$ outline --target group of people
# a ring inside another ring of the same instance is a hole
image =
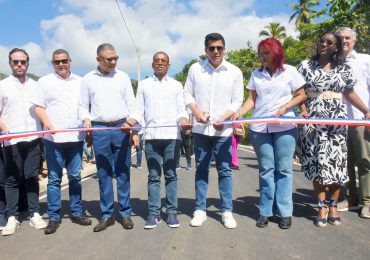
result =
[[[243,76],[241,70],[224,59],[226,42],[220,33],[207,34],[204,42],[207,58],[190,66],[185,86],[168,75],[170,59],[167,53],[161,51],[154,54],[152,64],[154,75],[139,82],[135,98],[129,76],[116,68],[119,57],[112,44],[104,43],[97,47],[97,68],[81,78],[70,71],[71,57],[65,49],[56,49],[51,56],[54,72],[40,78],[37,83],[26,76],[30,57],[25,50],[16,48],[9,53],[9,63],[13,74],[0,82],[0,131],[4,133],[41,130],[41,126],[49,130],[82,127],[93,129],[86,132],[66,132],[43,135],[48,174],[47,197],[49,221],[45,222],[39,214],[39,194],[37,178],[40,165],[40,136],[13,139],[3,142],[2,153],[5,157],[0,162],[0,227],[4,236],[14,234],[19,227],[18,194],[20,179],[25,178],[30,225],[37,229],[44,229],[45,234],[55,233],[61,222],[61,181],[63,168],[67,169],[72,222],[86,227],[93,223],[84,213],[81,198],[81,168],[84,138],[92,140],[99,183],[101,218],[92,231],[100,232],[115,224],[113,178],[116,178],[120,223],[124,229],[132,229],[135,225],[131,218],[130,187],[131,145],[139,147],[141,138],[140,125],[145,125],[144,149],[148,170],[148,214],[144,229],[154,229],[164,218],[169,227],[176,228],[181,225],[177,217],[178,199],[176,169],[180,151],[181,134],[188,136],[192,135],[196,165],[195,176],[195,211],[189,225],[196,227],[202,225],[207,219],[207,194],[210,164],[214,158],[217,171],[222,222],[227,229],[235,228],[237,224],[233,216],[233,184],[231,170],[235,165],[232,161],[232,139],[233,125],[221,123],[228,119],[237,120],[253,108],[253,117],[294,115],[292,108],[300,105],[302,117],[347,118],[347,110],[344,98],[353,105],[348,104],[349,117],[369,119],[370,56],[356,53],[353,48],[356,38],[355,32],[349,28],[342,28],[335,32],[327,33],[321,37],[317,45],[317,53],[312,59],[302,62],[298,69],[284,63],[284,54],[280,42],[272,37],[259,42],[257,51],[261,66],[253,72],[247,87],[249,91],[248,99],[243,105]],[[302,153],[302,165],[306,177],[313,182],[320,210],[314,224],[321,227],[329,223],[339,225],[341,221],[337,209],[340,187],[349,180],[355,181],[355,172],[347,173],[347,126],[304,125],[299,132],[294,124],[255,124],[250,127],[250,138],[258,158],[260,191],[260,216],[257,221],[257,227],[267,227],[271,216],[280,215],[279,228],[291,228],[293,207],[292,194],[292,159],[299,134]],[[365,127],[351,127],[349,131],[349,147],[359,168],[360,184],[360,197],[356,192],[356,183],[349,185],[347,201],[348,207],[358,204],[363,204],[361,216],[370,218],[368,131]],[[166,213],[161,212],[161,180],[162,170],[165,179]],[[191,154],[186,162],[190,168]],[[327,187],[330,194],[326,198]]]

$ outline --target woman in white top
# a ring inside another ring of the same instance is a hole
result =
[[[292,198],[292,160],[296,143],[297,130],[294,124],[261,124],[250,125],[250,138],[257,156],[259,167],[260,205],[260,216],[256,224],[259,228],[267,227],[270,217],[278,214],[281,218],[278,226],[283,229],[287,229],[291,227],[292,221],[291,219],[293,207]],[[274,38],[268,38],[258,43],[258,56],[261,63],[261,67],[253,71],[247,87],[249,91],[249,95],[247,100],[239,111],[234,115],[233,119],[237,119],[253,108],[253,117],[278,116],[294,116],[292,108],[297,105],[305,101],[306,97],[304,90],[305,82],[303,78],[294,67],[284,63],[284,55],[282,47],[279,41]],[[274,200],[276,205],[274,211]]]

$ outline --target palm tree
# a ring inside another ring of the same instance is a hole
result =
[[[290,17],[289,23],[290,22],[295,18],[296,18],[295,24],[298,29],[301,24],[311,24],[313,19],[314,15],[317,15],[319,13],[311,7],[316,6],[320,4],[320,0],[299,0],[299,4],[291,3],[288,4],[293,7],[292,8],[292,12],[293,10],[294,12]]]
[[[270,23],[263,28],[267,29],[265,30],[260,31],[259,35],[260,37],[263,36],[272,37],[276,38],[280,40],[284,39],[286,36],[286,28],[279,23],[277,22],[272,22]]]

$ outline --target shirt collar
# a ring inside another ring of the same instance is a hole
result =
[[[13,81],[17,83],[22,84],[17,77],[16,77],[12,74],[10,74],[10,76],[13,80]],[[25,79],[25,83],[27,83],[29,79],[29,78],[26,74]]]
[[[66,79],[63,78],[56,73],[54,71],[54,75],[59,79],[69,81],[70,80],[74,80],[75,79],[75,75],[71,72],[69,77]]]
[[[96,69],[96,74],[99,74],[97,75],[107,77],[111,77],[116,73],[116,69],[113,69],[110,73],[106,74],[101,73],[100,69],[99,68],[98,66]]]
[[[168,79],[168,75],[165,75],[162,79],[162,81],[166,81],[167,83]],[[159,79],[155,76],[157,75],[153,75],[152,77],[154,81],[159,81]]]
[[[208,59],[207,59],[205,60],[204,61],[204,67],[208,66],[210,68],[213,70],[217,70],[218,71],[223,70],[227,70],[227,62],[224,58],[221,64],[216,68],[213,67],[210,63]]]
[[[352,59],[350,58],[355,58],[357,53],[355,50],[352,50],[347,56],[346,58]]]

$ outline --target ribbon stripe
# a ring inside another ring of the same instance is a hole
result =
[[[278,118],[270,116],[268,117],[242,118],[234,121],[230,120],[219,122],[216,124],[225,124],[227,125],[235,123],[252,124],[266,123],[269,124],[308,124],[329,125],[362,126],[370,127],[370,120],[344,119],[311,118],[292,117],[288,116],[282,116]],[[120,130],[122,127],[92,127],[90,128],[73,128],[63,129],[49,130],[35,131],[21,132],[6,134],[0,134],[0,141],[10,140],[16,138],[22,138],[32,136],[39,136],[47,134],[51,134],[69,132],[88,132],[104,130]],[[195,124],[167,125],[150,126],[142,127],[132,127],[131,130],[139,130],[142,128],[151,128],[174,127],[179,127],[191,126],[199,124],[199,123]]]

